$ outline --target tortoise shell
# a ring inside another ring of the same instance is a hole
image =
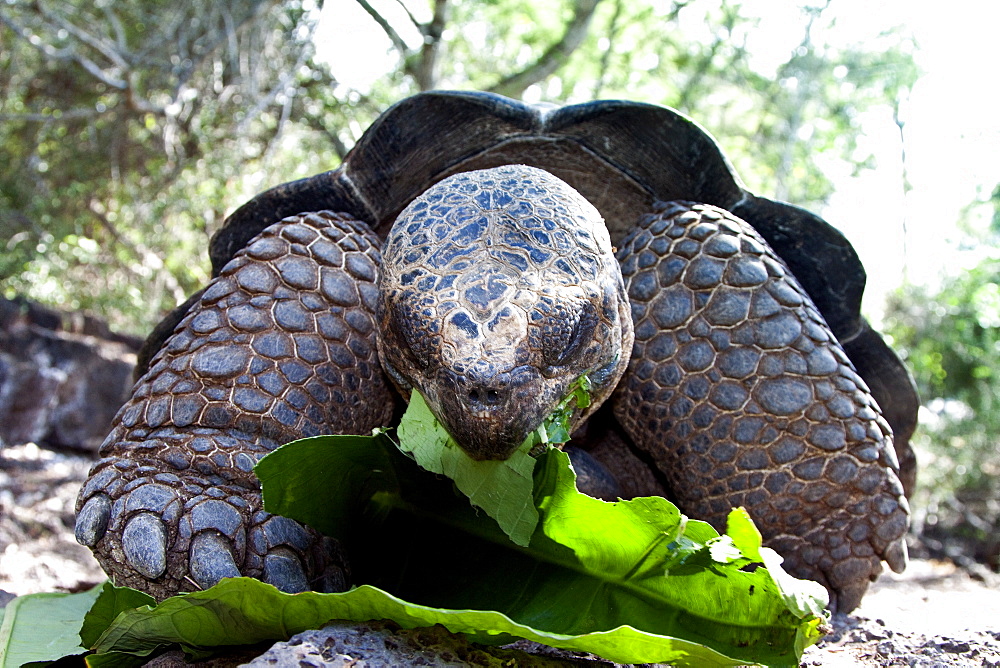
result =
[[[865,270],[849,241],[837,229],[808,210],[752,194],[744,186],[712,137],[696,123],[668,107],[629,101],[605,100],[565,106],[531,105],[490,93],[440,91],[417,94],[392,106],[373,123],[337,169],[269,189],[238,208],[214,236],[209,247],[214,274],[266,227],[288,215],[325,209],[343,212],[367,222],[384,239],[399,213],[427,188],[453,174],[508,164],[524,164],[542,168],[569,183],[602,213],[613,243],[618,244],[657,201],[690,200],[724,208],[748,222],[782,258],[811,297],[874,396],[892,429],[904,487],[909,494],[914,484],[915,462],[909,447],[919,404],[913,380],[897,356],[861,315],[860,306],[866,280]],[[187,309],[191,300],[165,319],[150,338],[144,359],[148,359]]]

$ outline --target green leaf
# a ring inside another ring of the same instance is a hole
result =
[[[757,561],[762,561],[760,551],[762,544],[762,536],[745,509],[741,508],[732,510],[727,519],[727,535],[731,537],[735,546],[748,558]]]
[[[468,497],[471,503],[485,511],[517,545],[527,546],[538,520],[538,514],[532,501],[534,458],[529,455],[532,445],[530,438],[506,460],[475,460],[462,449],[434,416],[419,392],[414,391],[398,429],[401,450],[412,455],[419,466],[431,472],[444,475],[453,480],[460,491]]]
[[[202,656],[206,647],[252,643],[286,638],[301,631],[320,627],[334,619],[356,621],[391,619],[404,628],[417,628],[440,624],[452,632],[475,635],[476,639],[522,637],[555,647],[590,652],[619,661],[652,661],[704,666],[730,666],[738,663],[712,650],[684,640],[663,638],[626,626],[607,632],[595,632],[576,636],[540,631],[518,623],[497,611],[445,610],[409,603],[374,587],[362,586],[341,594],[320,594],[309,592],[292,595],[283,593],[271,586],[249,578],[226,579],[211,589],[169,598],[154,608],[142,607],[122,614],[102,637],[96,649],[100,658],[103,652],[132,652],[144,655],[173,644],[180,645],[189,655]]]
[[[819,612],[825,605],[825,592],[816,585],[781,576],[782,589],[761,562],[759,538],[745,514],[734,514],[734,535],[723,538],[707,524],[686,519],[665,499],[654,497],[607,503],[576,492],[574,475],[565,454],[553,449],[541,456],[534,475],[534,500],[541,520],[527,548],[515,547],[494,523],[480,516],[448,483],[420,470],[383,435],[366,440],[319,437],[283,446],[258,464],[267,510],[296,518],[334,536],[351,535],[348,545],[357,581],[377,586],[403,599],[438,609],[495,611],[539,632],[569,636],[606,633],[622,646],[597,653],[622,662],[660,661],[645,649],[653,636],[672,648],[676,641],[700,644],[736,662],[794,663],[803,646],[818,639]],[[614,634],[624,625],[649,635],[635,646]],[[301,504],[275,505],[275,498],[290,499],[289,494],[269,492],[270,488],[293,489]],[[324,517],[318,509],[346,507],[358,511]],[[811,602],[790,608],[788,600]],[[768,567],[781,571],[777,561]]]
[[[570,440],[571,424],[574,413],[590,406],[591,381],[583,374],[570,387],[569,391],[542,423],[508,459],[479,461],[472,458],[462,449],[433,414],[420,393],[414,391],[398,429],[401,450],[411,455],[421,468],[450,478],[473,505],[480,508],[493,518],[515,544],[526,547],[538,521],[538,515],[532,502],[534,458],[549,445],[560,445]]]
[[[335,535],[350,543],[357,539],[353,534],[355,527],[363,528],[364,523],[355,521],[367,512],[372,497],[395,488],[395,474],[389,455],[397,449],[385,432],[379,431],[371,436],[326,436],[302,439],[281,447],[276,452],[289,448],[297,449],[311,464],[293,471],[283,471],[282,467],[291,462],[285,455],[266,456],[259,461],[254,470],[262,484],[262,495],[265,508],[296,508],[300,514],[296,519],[329,535]],[[315,497],[315,489],[325,489],[333,480],[348,480],[352,486],[348,493],[340,494],[331,489]],[[337,499],[335,505],[328,505],[331,496]]]
[[[120,588],[112,585],[110,581],[104,583],[99,592],[97,599],[84,618],[79,634],[83,647],[93,647],[102,633],[121,612],[143,606],[151,606],[156,604],[155,599],[147,594],[125,587]]]
[[[809,616],[822,617],[825,613],[828,595],[824,587],[817,582],[797,579],[787,574],[780,566],[783,560],[781,556],[773,550],[762,546],[762,536],[745,509],[740,508],[732,510],[727,519],[727,535],[731,536],[735,544],[746,556],[754,561],[763,563],[789,609],[796,615],[804,618]]]
[[[581,375],[571,386],[566,396],[545,419],[538,429],[530,434],[527,441],[535,445],[540,444],[560,445],[569,441],[571,436],[573,415],[577,409],[582,410],[590,406],[591,402],[590,392],[592,387],[590,379],[587,375]]]
[[[66,656],[82,654],[87,650],[81,645],[79,635],[84,616],[98,596],[100,586],[87,591],[75,594],[59,593],[39,593],[16,597],[6,606],[0,626],[0,666],[14,667],[35,662],[50,662]]]

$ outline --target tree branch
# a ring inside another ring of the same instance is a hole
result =
[[[116,14],[112,10],[111,6],[104,6],[102,11],[114,31],[118,49],[123,52],[127,50],[127,41],[124,27]]]
[[[327,109],[326,105],[319,108],[318,114],[310,111],[309,105],[302,104],[302,100],[309,99],[314,89],[322,91],[315,97],[321,97],[336,89],[350,91],[342,94],[343,98],[349,96],[357,101],[353,104],[351,114],[362,117],[368,115],[375,117],[383,111],[382,105],[374,101],[366,94],[346,86],[334,78],[326,65],[317,65],[313,63],[317,71],[321,72],[323,76],[310,78],[299,83],[300,91],[295,100],[299,102],[298,109],[294,115],[294,120],[303,124],[308,128],[320,134],[328,140],[342,162],[350,150],[336,129],[331,130],[329,124],[324,121],[323,112]],[[343,127],[343,124],[336,124],[335,128]]]
[[[341,161],[345,158],[350,149],[348,147],[336,132],[331,130],[321,119],[311,114],[304,114],[295,119],[303,123],[310,129],[321,134],[330,142]]]
[[[36,34],[29,29],[16,23],[3,14],[0,14],[0,22],[7,26],[23,39],[50,58],[61,61],[72,61],[78,64],[94,77],[106,85],[119,90],[125,90],[128,85],[125,80],[114,77],[105,72],[91,60],[80,54],[74,49],[69,47],[58,49],[51,45],[46,43]]]
[[[8,121],[45,122],[62,121],[80,118],[88,118],[95,117],[101,114],[97,109],[89,108],[80,108],[48,113],[0,113],[0,121]]]
[[[794,95],[795,101],[792,113],[787,119],[787,124],[779,164],[775,167],[774,177],[776,185],[774,192],[775,198],[781,200],[789,200],[789,188],[787,176],[793,167],[795,145],[799,142],[798,134],[803,122],[803,109],[809,101],[810,90],[805,81],[801,79]],[[813,7],[808,10],[808,19],[800,46],[807,53],[811,53],[813,49],[813,40],[812,33],[815,23],[821,15],[831,5],[831,0],[827,0],[822,7]],[[779,69],[779,80],[788,74],[793,65],[798,65],[794,56]]]
[[[297,76],[300,69],[312,55],[309,48],[301,48],[294,65],[286,69],[268,94],[262,97],[252,111],[246,114],[237,127],[240,133],[244,132],[249,123],[266,108],[272,104],[282,92],[286,94],[286,100],[282,107],[282,113],[279,119],[276,130],[265,146],[265,153],[270,153],[272,144],[279,138],[287,120],[295,93],[292,83]],[[308,38],[304,40],[307,44],[311,44],[316,25],[315,21],[308,28]]]
[[[210,33],[206,31],[195,42],[206,42],[199,50],[192,49],[189,65],[178,74],[178,84],[176,90],[179,91],[197,68],[201,66],[208,57],[215,53],[222,44],[235,40],[239,33],[251,25],[265,13],[275,6],[280,4],[280,0],[263,0],[257,2],[251,11],[242,16],[237,23],[232,24],[232,15],[229,13],[229,21],[224,21],[223,27]],[[225,9],[228,15],[229,10]]]
[[[357,0],[358,3],[381,28],[389,38],[395,48],[399,53],[404,62],[406,62],[411,53],[405,42],[398,33],[380,13],[366,0]]]
[[[433,17],[430,23],[420,26],[421,32],[424,36],[424,42],[421,52],[421,59],[415,76],[419,89],[423,91],[436,87],[436,67],[440,49],[442,35],[445,27],[447,18],[448,0],[435,0]]]
[[[129,65],[125,57],[106,41],[98,38],[68,20],[63,16],[46,8],[39,1],[34,4],[44,17],[69,33],[85,44],[101,54],[114,65],[124,70],[128,69]]]
[[[709,49],[708,53],[702,55],[697,65],[685,85],[676,103],[676,108],[681,111],[686,113],[690,113],[689,104],[691,100],[699,92],[699,86],[709,72],[709,67],[715,59],[721,47],[726,41],[722,35],[716,34],[715,38]]]
[[[724,46],[728,46],[738,21],[741,20],[740,13],[742,6],[737,2],[734,6],[725,0],[721,3],[722,19],[716,23],[723,29],[714,31],[714,40],[706,53],[702,52],[697,62],[680,93],[675,105],[679,111],[690,114],[692,101],[697,95],[703,94],[701,87],[702,82],[714,71],[710,69]],[[734,67],[741,56],[737,53],[727,65],[721,65],[715,68],[714,72],[736,72],[740,68]]]
[[[420,23],[410,10],[408,6],[401,0],[396,0],[397,3],[403,10],[407,15],[412,24],[422,33],[420,34],[426,34],[425,31],[426,27],[425,24]]]
[[[598,99],[604,86],[610,64],[610,60],[618,30],[617,26],[623,6],[624,0],[616,0],[614,10],[609,22],[607,30],[608,48],[604,50],[601,56],[598,75],[592,94],[593,99]]]
[[[546,50],[539,59],[521,71],[504,78],[490,88],[490,92],[517,98],[521,97],[527,88],[549,76],[565,63],[586,37],[593,14],[600,0],[577,0],[573,16],[562,38]]]
[[[164,282],[175,299],[184,299],[186,293],[172,273],[163,269],[165,264],[162,258],[140,243],[134,242],[123,235],[105,214],[102,205],[92,198],[88,202],[87,209],[111,237],[117,243],[127,250],[142,262],[144,266],[159,270],[157,274]],[[136,279],[144,279],[137,271],[123,262],[116,260],[119,266]],[[112,252],[111,257],[115,257]]]

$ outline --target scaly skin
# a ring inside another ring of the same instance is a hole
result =
[[[134,389],[133,398],[122,408],[78,501],[77,539],[90,547],[116,583],[145,590],[162,599],[179,591],[208,587],[222,577],[242,574],[260,578],[291,592],[305,589],[340,590],[348,585],[347,569],[334,544],[308,528],[262,511],[259,484],[251,470],[256,460],[279,445],[303,436],[336,433],[365,433],[392,421],[396,400],[378,363],[373,313],[380,241],[364,224],[331,213],[295,216],[269,227],[227,265],[173,334]]]
[[[747,224],[723,210],[705,205],[673,202],[643,220],[618,251],[634,314],[636,340],[630,368],[615,394],[615,414],[630,438],[654,459],[682,511],[722,528],[731,507],[746,506],[768,544],[784,556],[791,574],[821,582],[832,592],[834,609],[848,611],[856,607],[885,560],[897,573],[905,567],[908,513],[889,430],[867,388],[803,289],[767,245]]]

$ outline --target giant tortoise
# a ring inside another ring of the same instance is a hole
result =
[[[244,573],[290,591],[343,589],[350,578],[336,541],[264,510],[252,467],[260,456],[295,438],[326,433],[365,433],[398,420],[403,402],[416,388],[459,444],[475,458],[505,458],[585,374],[595,401],[574,415],[573,461],[596,496],[667,494],[686,514],[720,525],[732,507],[745,506],[791,573],[823,583],[840,611],[854,609],[884,561],[897,572],[905,567],[908,508],[904,492],[914,477],[909,445],[918,405],[912,383],[898,358],[858,314],[866,275],[852,247],[838,231],[808,211],[753,195],[744,188],[712,139],[693,122],[664,107],[625,101],[600,101],[562,107],[532,106],[491,94],[431,91],[399,102],[374,122],[338,169],[267,190],[236,210],[210,242],[214,280],[158,326],[150,337],[132,398],[121,411],[79,498],[76,534],[116,581],[162,597]]]

